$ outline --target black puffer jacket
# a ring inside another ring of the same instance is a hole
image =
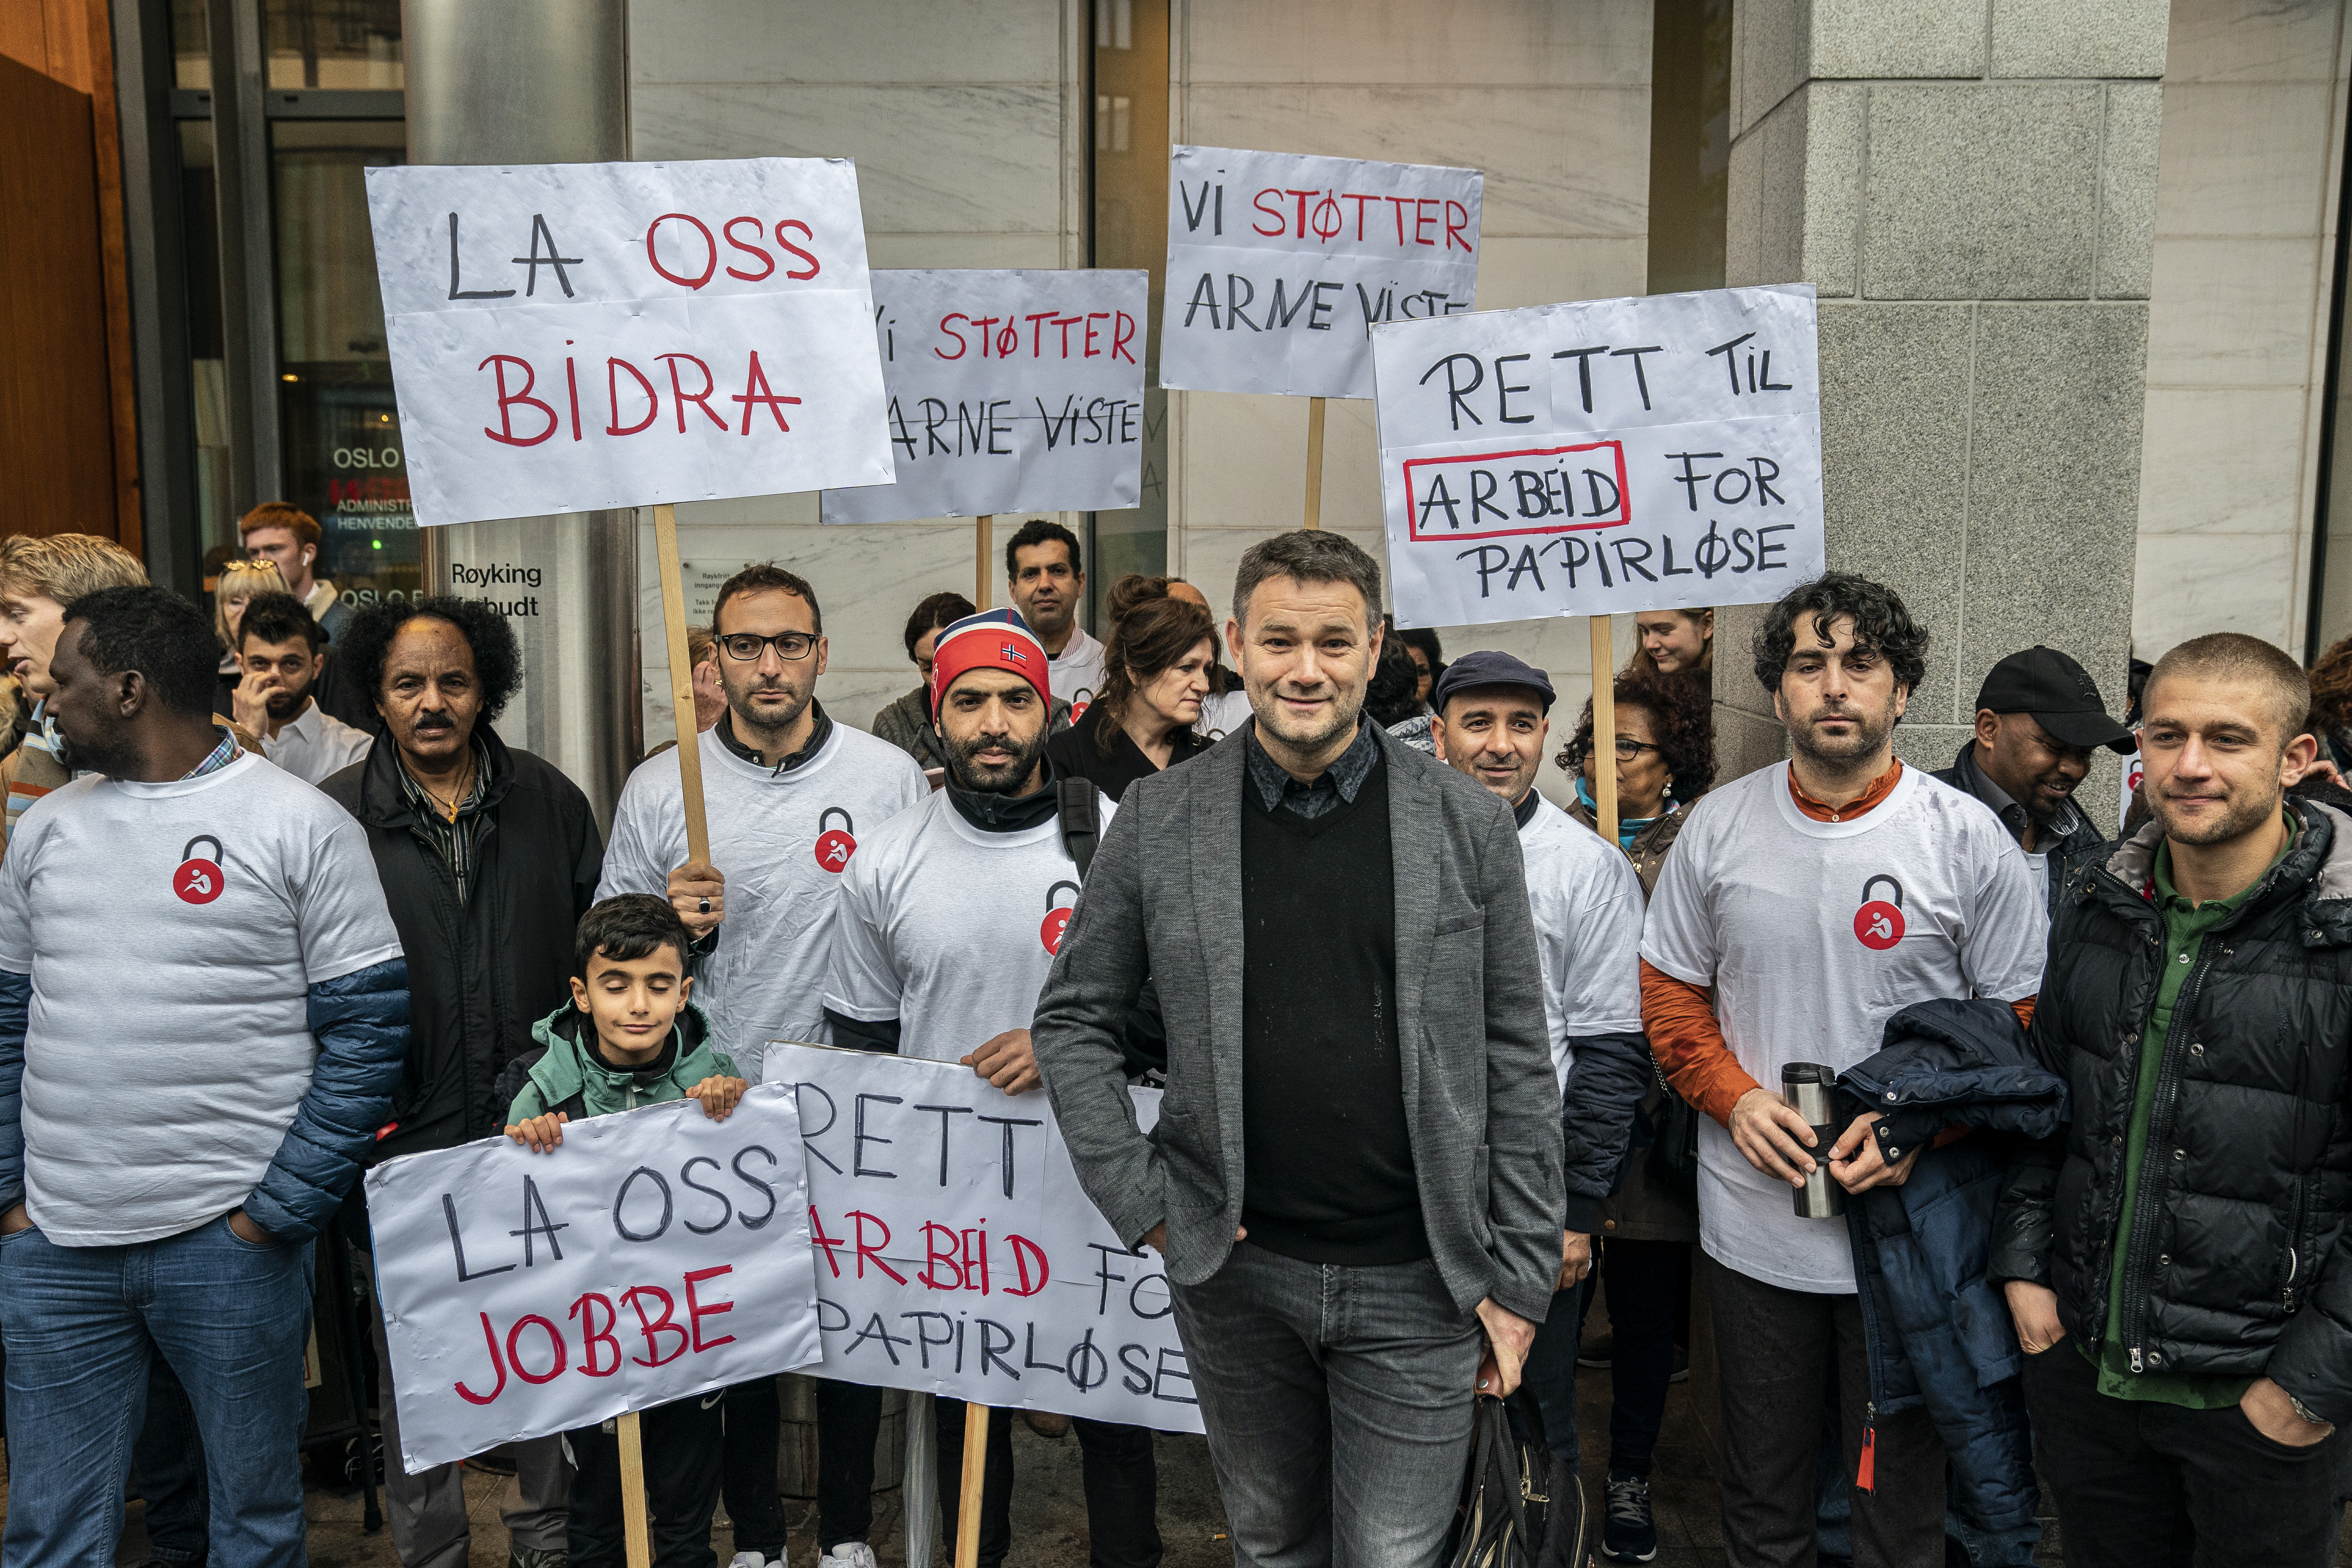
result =
[[[381,735],[365,758],[327,779],[320,788],[362,823],[408,962],[412,1029],[406,1068],[394,1107],[394,1129],[376,1145],[376,1158],[451,1147],[498,1131],[509,1105],[493,1088],[502,1068],[533,1045],[532,1026],[568,995],[576,922],[593,901],[601,871],[602,843],[589,802],[569,777],[530,752],[509,749],[485,726],[480,728],[491,762],[481,834],[467,897],[461,905],[449,867],[415,829],[392,739]]]
[[[2347,1105],[2347,1057],[2352,1057],[2352,816],[2290,799],[2304,826],[2300,839],[2228,921],[2207,934],[2176,1005],[2162,1056],[2124,1278],[2125,1349],[2147,1370],[2268,1375],[2317,1413],[2336,1422],[2352,1420],[2352,1247],[2342,1245],[2352,1207],[2352,1105]],[[2103,1339],[2124,1183],[2124,1154],[2145,1026],[2159,986],[2161,919],[2147,895],[2161,827],[2152,822],[2100,862],[2077,869],[2060,896],[2031,1040],[2038,1058],[2070,1084],[2072,1125],[2015,1163],[2001,1202],[1990,1274],[2053,1287],[2065,1331],[2087,1346]]]

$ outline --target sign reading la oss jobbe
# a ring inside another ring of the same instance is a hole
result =
[[[1769,601],[1824,570],[1814,289],[1806,284],[1552,305],[1377,328],[1373,333],[1384,518],[1399,625],[1452,625]]]
[[[1135,506],[1140,494],[1148,274],[1139,270],[907,269],[874,272],[875,323],[888,390],[887,424],[898,479],[894,485],[824,491],[820,516],[830,524],[1034,510],[1112,510]]]
[[[417,520],[433,524],[892,481],[856,168],[845,159],[760,159],[685,163],[368,169],[370,214]]]
[[[1368,331],[1378,322],[1451,315],[1473,309],[1484,176],[1479,171],[1200,146],[1178,146],[1172,152],[1160,381],[1167,388],[1364,398],[1374,394]]]

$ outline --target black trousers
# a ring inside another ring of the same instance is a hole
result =
[[[2025,1361],[2024,1388],[2040,1467],[2054,1495],[2067,1568],[2250,1568],[2333,1562],[2336,1464],[2344,1432],[2305,1447],[2291,1447],[2262,1436],[2239,1409],[2195,1410],[2165,1404],[2121,1399],[2098,1393],[2095,1370],[2070,1338]]]
[[[724,1415],[722,1492],[738,1551],[757,1551],[773,1563],[783,1560],[788,1526],[778,1488],[781,1405],[776,1379],[772,1375],[730,1387],[721,1406]]]
[[[1853,1560],[1857,1568],[1913,1568],[1943,1562],[1947,1456],[1924,1407],[1877,1418],[1874,1430],[1874,1490],[1867,1493],[1853,1487],[1866,1415],[1868,1373],[1858,1297],[1794,1291],[1762,1282],[1708,1258],[1723,1420],[1722,1519],[1726,1561],[1733,1568],[1814,1568],[1818,1545],[1814,1440],[1832,1366],[1835,1367],[1852,1517]]]
[[[647,1504],[652,1516],[651,1544],[656,1568],[716,1568],[710,1531],[721,1486],[724,1390],[658,1406],[642,1413],[640,1425]],[[625,1561],[617,1435],[597,1426],[570,1430],[566,1436],[577,1468],[571,1490],[568,1542],[572,1568],[622,1568]]]
[[[1158,1568],[1163,1551],[1156,1519],[1156,1461],[1150,1429],[1078,1419],[1073,1421],[1081,1447],[1082,1479],[1087,1506],[1090,1568]],[[1012,1411],[991,1411],[982,1490],[979,1548],[980,1568],[999,1568],[1009,1551],[1011,1536],[1009,1511],[1013,1485]],[[938,1479],[945,1552],[951,1557],[958,1526],[966,1405],[942,1397],[935,1401],[938,1443]]]
[[[868,1542],[872,1524],[872,1499],[883,1394],[882,1389],[822,1379],[817,1389],[818,1464],[818,1545],[823,1553],[845,1542]]]

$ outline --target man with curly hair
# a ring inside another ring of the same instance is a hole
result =
[[[384,722],[368,754],[320,786],[362,823],[408,961],[413,1004],[411,1039],[403,1083],[375,1157],[448,1148],[502,1130],[508,1107],[494,1092],[499,1069],[531,1046],[531,1026],[569,996],[575,925],[593,902],[604,858],[599,830],[583,793],[550,763],[505,744],[490,726],[521,682],[520,648],[505,616],[479,602],[440,596],[369,607],[356,615],[336,647]],[[396,1463],[386,1468],[388,1516],[403,1568],[463,1568],[469,1556],[469,1529],[458,1464],[408,1476]],[[569,1475],[558,1436],[516,1445],[517,1472],[502,1507],[514,1568],[558,1568],[566,1557]],[[385,1452],[400,1453],[394,1402],[382,1401]],[[379,1365],[390,1366],[380,1311],[369,1311]]]
[[[1849,1194],[1908,1180],[1923,1148],[1874,1114],[1857,1117],[1827,1149],[1779,1090],[1784,1066],[1807,1061],[1843,1072],[1879,1050],[1886,1021],[1910,1005],[1932,999],[1997,998],[2028,1014],[2042,972],[2047,918],[2018,845],[1982,803],[1895,760],[1891,735],[1925,672],[1926,637],[1892,590],[1850,574],[1831,574],[1790,594],[1769,610],[1753,643],[1753,668],[1789,734],[1790,759],[1719,787],[1695,804],[1650,902],[1642,952],[1643,1015],[1654,1053],[1675,1087],[1702,1113],[1698,1208],[1719,1359],[1723,1431],[1722,1510],[1727,1561],[1744,1567],[1811,1563],[1816,1552],[1814,1447],[1809,1438],[1834,1370],[1853,1497],[1853,1561],[1861,1568],[1941,1562],[1946,1505],[1946,1449],[1921,1405],[1892,1415],[1869,1403],[1873,1377],[1847,1223],[1797,1217],[1790,1195],[1822,1162]]]

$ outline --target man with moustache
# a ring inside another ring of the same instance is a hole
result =
[[[1026,521],[1006,544],[1005,558],[1010,598],[1029,629],[1047,652],[1052,697],[1070,705],[1070,721],[1075,724],[1101,686],[1105,671],[1105,645],[1077,624],[1076,613],[1084,597],[1086,582],[1077,539],[1067,528],[1040,517]]]
[[[2126,756],[2136,748],[2132,731],[2106,715],[2094,680],[2074,659],[2056,649],[2039,646],[2006,657],[1987,675],[1976,702],[1975,735],[1962,749],[1953,766],[1934,775],[1939,781],[1973,795],[1992,810],[2019,843],[2052,911],[2070,873],[2104,847],[2104,836],[2074,803],[2073,793],[2089,769],[2092,749],[2103,746]]]
[[[313,699],[312,689],[327,662],[327,637],[302,602],[289,595],[266,594],[250,600],[238,626],[238,653],[246,673],[233,698],[236,721],[259,737],[266,758],[310,784],[319,784],[365,754],[373,737],[324,712]]]
[[[1791,759],[1718,787],[1694,805],[1649,905],[1641,961],[1643,1020],[1654,1053],[1675,1089],[1709,1120],[1701,1123],[1699,1209],[1718,1354],[1723,1422],[1721,1489],[1726,1558],[1738,1568],[1810,1564],[1816,1554],[1814,1447],[1810,1436],[1834,1366],[1849,1476],[1870,1453],[1875,1489],[1853,1491],[1853,1558],[1858,1568],[1903,1568],[1943,1559],[1946,1454],[1924,1406],[1885,1415],[1868,1404],[1870,1369],[1847,1225],[1796,1217],[1790,1194],[1821,1161],[1850,1193],[1907,1179],[1920,1149],[1891,1145],[1877,1115],[1858,1116],[1826,1150],[1780,1090],[1784,1065],[1810,1061],[1843,1072],[1879,1050],[1885,1023],[1906,1005],[1933,998],[1993,997],[2028,1012],[2040,982],[2046,918],[2018,846],[1982,804],[1895,760],[1891,735],[1925,670],[1926,637],[1892,590],[1849,574],[1832,574],[1793,591],[1769,610],[1753,642],[1753,668],[1788,732]]]
[[[448,1148],[500,1131],[508,1106],[494,1092],[499,1069],[531,1045],[531,1026],[570,994],[575,925],[595,899],[603,847],[588,800],[552,764],[502,742],[490,724],[520,686],[520,648],[505,616],[480,602],[436,596],[366,607],[355,616],[336,647],[385,726],[362,759],[329,778],[321,789],[361,822],[409,963],[413,1021],[405,1072],[375,1158]],[[459,1465],[453,1462],[414,1475],[386,1467],[387,1514],[402,1568],[464,1568],[471,1538]],[[558,1568],[567,1556],[569,1468],[557,1436],[516,1445],[517,1472],[502,1505],[513,1568]],[[381,1405],[385,1452],[400,1452],[396,1405],[388,1390]],[[379,1309],[368,1310],[379,1365],[391,1366]]]
[[[648,759],[631,774],[616,807],[597,899],[637,892],[665,896],[695,939],[696,999],[709,1019],[713,1040],[756,1082],[769,1041],[830,1042],[822,1004],[839,888],[861,840],[929,793],[919,765],[900,748],[833,720],[814,692],[830,654],[814,588],[798,575],[768,563],[748,565],[719,587],[713,614],[717,668],[726,710],[698,736],[710,860],[688,858],[679,759],[674,747]],[[880,1390],[826,1379],[818,1387],[820,1554],[849,1568],[874,1568],[868,1535],[875,1447],[882,1412]],[[731,1568],[783,1563],[788,1525],[777,1488],[780,1412],[776,1381],[771,1376],[729,1388],[725,1413],[724,1500],[738,1547]]]
[[[1509,1394],[1563,1265],[1560,1105],[1516,822],[1498,796],[1362,719],[1364,692],[1381,644],[1380,566],[1343,534],[1297,530],[1257,542],[1243,555],[1227,633],[1255,712],[1244,735],[1129,787],[1111,822],[1036,1010],[1033,1043],[1081,1184],[1124,1243],[1161,1250],[1239,1564],[1425,1568],[1441,1554],[1458,1494],[1477,1394]],[[1122,1028],[1148,977],[1164,1011],[1169,1079],[1156,1131],[1139,1132],[1123,1065]]]
[[[2352,1412],[2352,816],[2285,794],[2315,763],[2309,681],[2290,658],[2262,639],[2223,632],[2182,643],[2160,658],[2142,692],[2140,745],[2152,821],[2082,869],[2057,904],[2031,1045],[2042,1065],[2068,1080],[2071,1125],[2011,1168],[1988,1274],[2002,1282],[2025,1359],[2023,1382],[2041,1469],[2054,1494],[2069,1568],[2190,1563],[2215,1568],[2333,1562],[2335,1479]]]

